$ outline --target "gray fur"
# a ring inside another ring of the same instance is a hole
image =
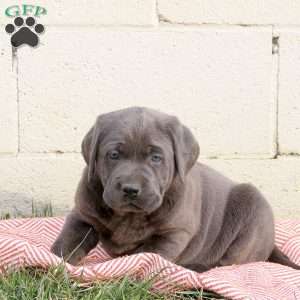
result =
[[[143,252],[154,252],[171,261],[197,271],[204,271],[216,266],[220,266],[267,260],[276,252],[276,260],[286,265],[288,260],[279,259],[280,252],[274,245],[274,220],[271,208],[261,193],[251,184],[240,184],[232,181],[206,165],[196,162],[199,154],[199,146],[190,130],[179,122],[177,118],[151,109],[135,107],[117,111],[99,116],[95,124],[87,134],[82,142],[82,152],[87,165],[84,170],[75,196],[75,206],[65,222],[64,228],[52,247],[53,252],[68,259],[70,263],[76,264],[100,241],[108,253],[113,256]]]

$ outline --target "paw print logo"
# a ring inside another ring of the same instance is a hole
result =
[[[24,19],[21,17],[16,17],[14,20],[14,24],[7,24],[5,28],[5,30],[8,34],[12,34],[11,38],[11,42],[12,46],[17,48],[18,47],[24,44],[26,44],[32,47],[34,47],[38,45],[39,41],[38,35],[44,32],[45,28],[42,24],[36,24],[35,19],[32,17],[27,17],[24,25]]]

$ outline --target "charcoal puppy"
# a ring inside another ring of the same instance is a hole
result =
[[[72,264],[77,264],[100,241],[107,252],[113,256],[143,252],[154,252],[175,263],[197,271],[204,271],[216,266],[221,266],[268,260],[298,268],[274,246],[274,224],[272,210],[260,192],[252,184],[241,184],[234,182],[207,166],[197,162],[199,146],[190,130],[179,122],[177,118],[151,109],[134,107],[101,115],[97,119],[95,124],[86,135],[82,143],[82,152],[86,165],[75,196],[75,206],[66,219],[63,229],[52,247],[53,253],[66,259]]]

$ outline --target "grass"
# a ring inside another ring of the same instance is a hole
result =
[[[46,270],[30,268],[7,272],[0,278],[0,300],[34,300],[32,299],[41,300],[90,300],[94,299],[99,300],[177,300],[200,299],[222,299],[218,296],[209,292],[200,290],[196,291],[186,291],[170,294],[166,294],[158,293],[151,289],[152,284],[152,280],[136,281],[128,277],[112,281],[96,282],[92,285],[87,286],[82,284],[78,281],[70,278],[62,266]],[[32,216],[52,216],[52,210],[51,205],[47,205],[45,209],[39,211],[33,207],[32,212]],[[10,217],[9,213],[1,216],[6,219]]]
[[[151,280],[138,282],[126,277],[122,279],[108,282],[97,282],[90,286],[83,286],[77,281],[72,280],[62,269],[58,270],[54,269],[46,272],[42,270],[34,269],[24,269],[24,270],[13,272],[2,277],[0,281],[0,299],[30,300],[34,299],[45,300],[51,299],[56,300],[61,299],[75,299],[88,300],[92,299],[103,300],[148,300],[152,299],[154,300],[205,299],[216,299],[216,296],[210,293],[201,291],[192,291],[166,295],[157,293],[151,290]]]

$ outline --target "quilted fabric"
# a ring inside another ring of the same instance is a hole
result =
[[[271,300],[300,299],[300,272],[291,268],[277,264],[262,262],[216,268],[204,273],[197,273],[176,265],[155,254],[149,253],[143,253],[129,256],[125,256],[113,259],[98,245],[85,259],[80,266],[73,266],[67,263],[65,266],[72,277],[79,278],[83,281],[88,282],[117,278],[130,274],[136,278],[145,278],[159,272],[153,287],[165,290],[175,289],[179,290],[197,288],[204,288],[215,292],[225,297],[233,299],[266,299]],[[47,268],[61,263],[61,259],[51,253],[49,249],[63,225],[64,218],[47,218],[17,219],[0,221],[0,272],[8,268],[17,268],[27,266]],[[300,221],[289,220],[277,222],[276,227],[276,245],[296,263],[300,265]]]

